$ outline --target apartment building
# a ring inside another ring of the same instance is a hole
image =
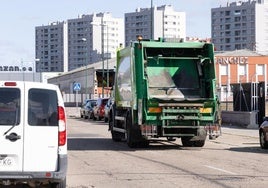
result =
[[[69,70],[72,70],[76,68],[100,61],[102,61],[116,57],[116,51],[119,46],[124,43],[124,25],[123,19],[119,18],[113,18],[111,14],[107,12],[102,13],[87,15],[82,15],[75,19],[68,19],[68,52]]]
[[[124,43],[124,23],[122,18],[113,18],[111,14],[106,12],[104,13],[86,15],[82,15],[74,19],[69,19],[65,22],[57,22],[44,26],[40,26],[36,27],[35,39],[36,52],[36,56],[39,60],[36,64],[36,72],[65,72],[97,62],[116,57],[116,50],[120,45]]]
[[[185,12],[179,12],[175,11],[171,5],[163,5],[163,6],[148,8],[137,8],[135,12],[125,13],[125,45],[128,46],[132,40],[136,40],[137,35],[141,35],[145,39],[158,39],[159,37],[175,39],[186,39],[186,17]]]
[[[229,3],[225,6],[220,7],[211,9],[211,27],[212,41],[214,44],[217,51],[230,51],[242,49],[248,49],[257,52],[261,54],[268,54],[268,0],[247,0],[245,1],[237,1]]]
[[[63,72],[67,71],[68,61],[66,50],[67,50],[67,26],[66,22],[54,22],[45,26],[39,26],[35,28],[35,56],[38,61],[36,61],[36,65],[35,68],[36,72]]]

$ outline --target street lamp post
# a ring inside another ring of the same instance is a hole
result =
[[[104,76],[105,78],[104,73],[104,60],[105,62],[104,53],[104,27],[106,27],[106,31],[107,37],[106,36],[107,44],[107,58],[106,56],[107,60],[107,80],[106,84],[108,88],[109,86],[109,72],[108,67],[109,69],[108,60],[108,25],[104,24],[103,21],[103,17],[100,24],[98,23],[91,22],[91,25],[101,26],[101,45],[102,61],[102,99],[104,96]]]
[[[109,81],[109,59],[108,61],[109,57],[108,56],[109,52],[109,48],[108,44],[109,46],[108,37],[108,33],[109,35],[108,30],[108,25],[106,25],[106,36],[107,42],[106,46],[107,44],[107,49],[105,50],[107,50],[106,54],[107,66],[107,95],[108,95]]]
[[[102,50],[102,98],[104,98],[104,32],[103,21],[103,17],[101,21],[102,22],[101,25],[101,37],[102,45],[101,43],[102,47],[100,48],[102,48],[101,52]]]
[[[151,0],[151,26],[150,24],[151,28],[151,39],[153,39],[153,0]]]
[[[85,89],[86,99],[87,97],[88,91],[87,93],[88,87],[87,81],[88,79],[88,69],[87,64],[88,66],[87,57],[87,42],[86,44],[87,40],[86,38],[84,38],[80,39],[84,42],[85,42],[86,46],[85,55],[85,62],[86,66],[85,73]]]
[[[33,82],[35,82],[35,78],[36,66],[36,62],[39,62],[41,60],[37,58],[36,58],[34,63],[33,64]]]

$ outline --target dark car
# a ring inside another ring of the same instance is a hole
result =
[[[268,117],[266,117],[265,116],[264,121],[260,126],[259,131],[259,135],[260,145],[262,149],[268,149]]]
[[[109,118],[110,111],[112,106],[113,102],[112,98],[110,98],[104,108],[104,121],[107,122],[108,122]]]
[[[96,101],[98,100],[93,99],[91,100],[89,100],[86,105],[85,112],[85,119],[92,119],[93,117],[93,109],[95,105],[96,107]]]
[[[110,98],[99,98],[96,103],[96,105],[93,109],[93,119],[95,120],[97,120],[95,119],[100,120],[104,118],[104,114],[105,114],[104,108],[107,103],[109,99]]]
[[[81,106],[80,111],[80,117],[83,118],[87,119],[92,111],[93,108],[96,102],[96,100],[94,99],[86,99],[84,104]]]

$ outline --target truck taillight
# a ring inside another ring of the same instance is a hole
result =
[[[58,142],[59,146],[62,146],[66,144],[66,120],[65,111],[63,107],[62,106],[58,106],[58,115],[59,131],[59,136],[58,140],[59,138]]]

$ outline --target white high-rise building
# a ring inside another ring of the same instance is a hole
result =
[[[171,5],[162,5],[164,6],[149,8],[137,8],[135,12],[125,13],[125,45],[128,46],[131,41],[136,40],[137,36],[140,35],[145,39],[157,39],[161,37],[163,38],[176,39],[186,39],[186,19],[185,12],[176,12]]]
[[[230,51],[242,49],[249,49],[257,52],[261,54],[268,54],[268,0],[247,0],[245,1],[236,1],[221,7],[211,9],[211,25],[212,41],[214,44],[217,51]]]
[[[44,26],[40,26],[36,27],[36,56],[39,60],[37,63],[36,68],[37,72],[65,72],[93,63],[116,57],[116,51],[119,46],[124,43],[124,23],[122,18],[113,18],[111,14],[106,12],[102,13],[87,15],[82,15],[74,19],[68,19],[67,22],[58,22]]]
[[[123,19],[119,18],[113,18],[110,13],[97,13],[99,14],[83,15],[78,18],[68,20],[68,40],[69,66],[69,70],[72,70],[78,67],[84,66],[92,63],[116,57],[116,51],[119,46],[124,43],[124,26]]]

